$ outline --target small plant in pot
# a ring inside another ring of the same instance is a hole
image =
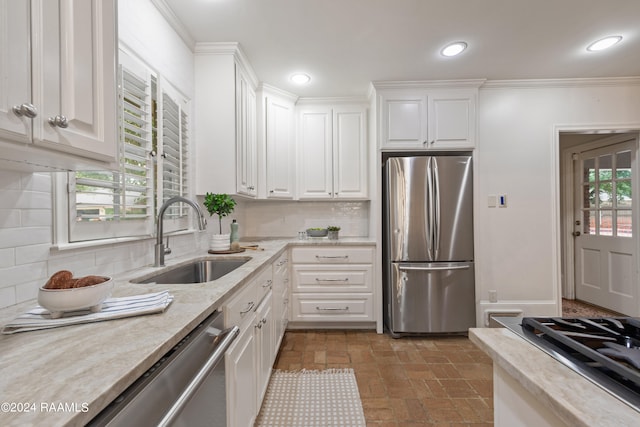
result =
[[[340,227],[338,226],[328,226],[327,228],[328,234],[328,238],[331,240],[338,240],[339,233]]]
[[[205,193],[204,204],[211,217],[212,216],[217,213],[219,221],[219,234],[215,234],[211,236],[210,250],[215,251],[220,251],[229,250],[230,246],[230,233],[222,234],[222,218],[232,213],[236,205],[236,201],[227,194],[221,194]]]

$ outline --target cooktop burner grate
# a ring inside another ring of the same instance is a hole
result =
[[[640,411],[640,320],[633,318],[574,318],[540,317],[510,318],[496,318],[500,323],[574,370],[636,409]]]

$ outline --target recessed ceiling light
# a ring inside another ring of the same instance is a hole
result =
[[[444,56],[450,57],[455,56],[461,53],[467,48],[467,43],[465,42],[459,41],[450,44],[446,46],[441,50],[441,54]]]
[[[606,49],[616,44],[622,40],[622,36],[609,36],[592,43],[587,48],[588,51],[598,51]]]
[[[300,84],[305,84],[310,82],[311,78],[308,74],[302,73],[294,73],[290,78],[290,79],[293,83]]]

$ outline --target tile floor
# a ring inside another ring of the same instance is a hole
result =
[[[493,426],[492,388],[492,364],[490,359],[465,337],[455,336],[422,338],[410,337],[396,339],[370,331],[287,331],[274,368],[286,370],[344,368],[354,368],[365,415],[368,426]]]
[[[492,377],[492,361],[464,336],[431,337],[407,337],[396,339],[370,331],[339,330],[301,331],[291,330],[286,333],[274,368],[285,370],[342,368],[353,368],[357,379],[367,425],[389,427],[430,426],[434,427],[493,426]],[[564,300],[563,305],[563,316],[592,315],[609,315],[606,310],[576,301]]]

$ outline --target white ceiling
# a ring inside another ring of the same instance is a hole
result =
[[[154,0],[168,5],[188,33],[182,37],[191,42],[239,42],[260,80],[304,97],[347,96],[365,96],[371,81],[392,80],[470,79],[481,78],[491,79],[570,78],[640,76],[640,0]],[[611,34],[623,35],[623,42],[608,51],[586,52],[585,47],[593,41]],[[470,45],[466,52],[455,58],[443,58],[438,53],[446,43],[463,39]],[[293,71],[304,71],[313,77],[311,83],[305,87],[295,86],[287,80]]]

